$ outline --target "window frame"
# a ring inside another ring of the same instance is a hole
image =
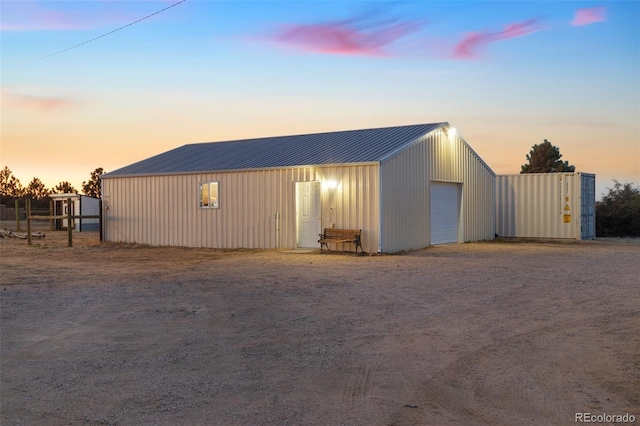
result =
[[[220,209],[220,181],[200,181],[198,187],[198,203],[200,209]],[[207,205],[204,205],[203,200],[203,190],[206,186],[207,190]],[[212,192],[212,188],[215,188],[216,197],[211,196]],[[211,203],[212,199],[215,200],[215,203]]]

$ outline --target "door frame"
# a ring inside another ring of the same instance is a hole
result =
[[[429,213],[430,221],[429,225],[430,245],[454,244],[463,242],[463,222],[462,218],[463,212],[463,200],[462,193],[464,189],[462,182],[448,181],[432,180],[430,181],[429,196],[429,206],[430,211]],[[432,186],[434,184],[447,184],[456,185],[456,207],[457,209],[455,217],[456,221],[456,241],[454,241],[443,243],[433,243],[433,226],[432,205],[433,201]]]
[[[295,240],[297,248],[312,248],[313,246],[300,246],[301,236],[301,222],[299,213],[300,211],[300,193],[299,189],[301,185],[315,185],[317,188],[317,195],[316,199],[317,205],[317,231],[316,235],[322,233],[322,225],[321,221],[322,215],[322,189],[320,181],[302,181],[298,182],[295,182],[295,210],[296,232],[296,236]],[[316,237],[312,237],[312,239]]]

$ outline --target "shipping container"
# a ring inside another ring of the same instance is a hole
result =
[[[547,173],[539,174],[496,175],[496,234],[501,237],[580,239],[586,240],[595,238],[595,174],[585,173]]]

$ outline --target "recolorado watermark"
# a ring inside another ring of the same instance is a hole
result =
[[[636,419],[635,415],[627,413],[623,414],[609,414],[605,413],[597,414],[586,412],[576,413],[574,418],[576,423],[635,423]]]

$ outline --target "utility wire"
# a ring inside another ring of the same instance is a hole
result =
[[[146,16],[128,24],[118,28],[94,38],[73,46],[46,56],[44,56],[27,63],[27,64],[31,64],[63,53],[87,44],[112,34],[149,18],[160,13],[176,6],[188,0],[182,0],[158,11]]]

